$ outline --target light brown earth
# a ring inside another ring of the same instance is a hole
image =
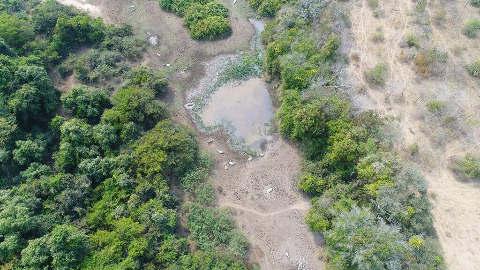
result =
[[[351,2],[352,39],[349,53],[351,62],[346,75],[349,80],[353,91],[352,100],[359,109],[378,109],[382,114],[395,116],[399,121],[394,124],[399,127],[396,145],[405,154],[404,159],[415,161],[428,181],[429,193],[433,206],[434,223],[441,244],[443,248],[448,268],[452,270],[469,270],[480,269],[480,181],[461,181],[451,170],[453,159],[463,157],[467,153],[478,153],[479,132],[480,82],[467,74],[465,64],[480,59],[480,39],[469,39],[461,33],[463,25],[468,20],[479,16],[480,10],[468,5],[469,0],[455,1],[429,1],[426,10],[420,17],[425,23],[417,23],[413,12],[418,1],[404,0],[380,0],[380,9],[384,12],[379,18],[375,17],[366,0],[359,0]],[[433,78],[423,79],[417,74],[412,59],[409,59],[409,49],[401,46],[407,34],[413,33],[420,37],[422,47],[434,46],[448,53],[448,59],[443,73]],[[364,72],[381,61],[388,65],[388,79],[385,87],[369,87],[365,79]],[[426,103],[433,100],[445,101],[448,107],[437,113],[431,113],[426,110]],[[380,25],[385,35],[385,42],[373,43],[372,36]],[[447,11],[444,24],[435,24],[435,16],[442,10]],[[415,156],[407,155],[410,145],[418,144],[420,152]]]
[[[323,262],[319,257],[319,250],[322,244],[321,235],[310,232],[304,221],[305,216],[310,204],[308,199],[303,197],[296,185],[300,171],[301,158],[297,149],[277,136],[267,145],[263,157],[257,157],[248,163],[246,156],[229,148],[225,134],[221,132],[209,135],[197,131],[199,140],[202,147],[216,156],[217,160],[213,171],[213,182],[216,187],[219,206],[231,208],[238,225],[251,243],[248,254],[250,262],[258,262],[262,269],[284,270],[291,269],[323,269]],[[237,53],[248,49],[255,30],[247,20],[248,12],[247,3],[243,0],[239,0],[234,7],[233,1],[224,1],[231,11],[230,19],[233,29],[233,35],[227,39],[213,42],[200,42],[190,39],[187,29],[182,26],[182,19],[173,14],[164,12],[159,7],[157,1],[95,0],[58,0],[63,3],[72,4],[80,8],[89,7],[91,15],[100,16],[108,22],[117,24],[124,23],[131,24],[139,37],[158,36],[158,46],[149,46],[143,64],[162,70],[168,75],[172,91],[167,100],[175,113],[174,119],[196,128],[190,116],[183,106],[187,92],[199,83],[205,72],[204,64],[216,56]],[[233,160],[235,165],[225,169],[225,164]],[[135,12],[130,12],[131,5],[135,5]],[[211,138],[215,139],[211,145],[206,142]],[[225,154],[219,154],[216,149],[221,149]],[[171,67],[164,66],[171,63]]]

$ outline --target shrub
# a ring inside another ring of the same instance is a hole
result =
[[[468,154],[465,158],[455,161],[454,168],[455,171],[462,176],[466,178],[480,178],[480,156],[476,156],[474,155]]]
[[[470,74],[474,77],[476,78],[480,78],[480,61],[477,61],[467,65],[467,69]]]
[[[195,23],[208,17],[214,16],[218,16],[226,18],[228,17],[229,13],[228,9],[223,5],[217,2],[211,2],[204,5],[198,4],[194,4],[189,7],[185,13],[184,20],[184,25],[190,28]]]
[[[383,63],[379,63],[381,64],[378,64],[373,68],[366,72],[365,73],[366,78],[369,83],[374,85],[381,86],[385,85],[386,79],[387,66]]]
[[[378,43],[380,43],[384,41],[385,40],[385,36],[382,27],[378,27],[372,37],[373,42]]]
[[[379,5],[379,0],[368,0],[368,5],[372,8],[377,8]]]
[[[128,76],[127,86],[134,85],[150,90],[157,95],[163,95],[167,93],[168,87],[168,83],[164,75],[160,73],[155,74],[146,68],[144,67],[138,67],[140,68],[133,69]]]
[[[418,73],[424,78],[428,78],[440,74],[444,68],[440,64],[447,62],[447,53],[441,51],[436,48],[432,48],[418,53],[415,57],[414,63],[415,63]]]
[[[446,107],[446,103],[441,101],[429,101],[426,106],[428,111],[432,113],[435,113],[440,111],[444,108]]]
[[[470,0],[470,4],[476,7],[480,7],[480,0]]]
[[[224,37],[229,36],[231,32],[231,27],[227,19],[229,13],[227,8],[223,4],[209,0],[158,0],[160,7],[165,10],[172,12],[180,16],[184,17],[184,24],[190,31],[191,37],[195,39],[205,39],[212,40]]]
[[[327,252],[330,259],[329,262],[331,269],[356,269],[401,269],[401,257],[405,252],[403,236],[399,232],[398,227],[388,225],[381,219],[377,220],[375,216],[371,213],[369,209],[361,209],[354,207],[351,211],[342,213],[333,223],[332,229],[324,235],[327,246]]]
[[[103,110],[110,106],[110,101],[104,90],[99,89],[95,88],[88,88],[85,86],[79,86],[70,90],[69,92],[62,95],[61,98],[62,103],[65,108],[72,110],[75,116],[81,118],[94,122],[97,121],[103,112]]]
[[[282,6],[286,1],[282,0],[248,0],[249,6],[256,10],[257,10],[260,15],[267,17],[271,17],[275,16],[277,12]]]
[[[230,35],[231,33],[231,28],[227,19],[223,17],[217,16],[212,16],[201,20],[193,24],[190,29],[191,30],[190,34],[192,38],[197,39],[205,39],[212,40]]]
[[[407,46],[411,48],[411,47],[420,48],[418,37],[413,34],[408,34],[406,38],[406,42]]]
[[[472,38],[476,38],[478,34],[480,31],[480,22],[478,19],[474,19],[469,21],[464,25],[463,32],[467,37]]]

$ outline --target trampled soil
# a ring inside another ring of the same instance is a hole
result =
[[[322,241],[320,235],[309,231],[304,221],[310,203],[295,186],[299,176],[301,159],[298,150],[274,134],[274,139],[266,146],[263,157],[258,156],[247,162],[248,157],[238,151],[230,149],[227,136],[221,131],[214,134],[204,134],[197,130],[199,140],[202,147],[216,156],[218,162],[214,165],[213,182],[216,187],[219,206],[230,207],[239,227],[250,241],[249,260],[258,263],[262,269],[323,269],[323,261],[319,258]],[[106,22],[118,24],[127,23],[132,25],[137,35],[146,39],[153,36],[157,37],[158,42],[156,46],[150,45],[144,58],[144,64],[164,71],[168,76],[172,90],[167,100],[175,114],[176,120],[196,128],[189,114],[184,108],[185,96],[188,91],[196,87],[206,70],[203,64],[217,56],[230,54],[248,50],[252,36],[255,32],[247,17],[248,10],[246,1],[240,0],[233,6],[233,1],[223,1],[230,8],[230,20],[234,33],[227,39],[211,42],[199,42],[191,39],[186,28],[182,26],[182,19],[173,14],[162,11],[159,7],[157,1],[95,0],[60,0],[60,2],[74,5],[80,8],[88,7],[92,15],[104,18]],[[224,164],[234,160],[236,164],[226,169]],[[210,138],[214,138],[213,144],[206,143]],[[135,10],[131,13],[131,6],[135,6]],[[217,153],[221,149],[225,154]]]

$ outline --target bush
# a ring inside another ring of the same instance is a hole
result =
[[[213,16],[200,20],[190,26],[190,34],[192,38],[197,39],[205,39],[212,40],[228,36],[231,34],[231,28],[229,23],[227,19],[223,17],[217,16]]]
[[[476,7],[480,7],[480,0],[470,0],[470,4]]]
[[[274,17],[279,10],[286,1],[282,0],[248,0],[249,6],[256,10],[257,10],[260,15],[267,17]]]
[[[476,78],[480,78],[480,61],[477,61],[467,65],[467,69],[468,71],[471,75],[472,76]]]
[[[414,63],[415,63],[418,73],[424,78],[428,78],[442,73],[444,68],[441,64],[446,62],[448,57],[447,53],[441,51],[436,48],[432,48],[418,53],[415,57]]]
[[[446,107],[446,103],[441,101],[429,101],[426,106],[428,111],[432,113],[435,113],[440,111]]]
[[[468,154],[465,158],[455,161],[454,168],[455,171],[463,177],[468,178],[476,178],[474,179],[480,178],[480,157],[474,155]]]
[[[198,4],[194,4],[189,7],[185,13],[184,20],[184,25],[190,28],[194,24],[199,21],[212,16],[217,16],[227,18],[229,14],[228,9],[223,5],[217,2],[211,2],[204,5]]]
[[[79,86],[72,89],[67,93],[66,93],[61,96],[61,100],[64,107],[73,111],[73,112],[76,117],[85,119],[91,122],[96,122],[102,114],[104,109],[108,108],[110,105],[110,101],[104,90],[99,89],[95,88],[88,88],[85,86]]]
[[[167,11],[173,12],[178,15],[184,17],[184,24],[190,31],[191,38],[204,40],[206,39],[212,40],[229,36],[231,33],[231,27],[227,19],[229,13],[227,8],[223,4],[209,0],[158,0],[160,7]]]
[[[408,47],[420,48],[418,37],[413,34],[408,34],[406,38],[406,43]]]
[[[369,209],[361,209],[354,207],[351,211],[342,213],[333,223],[332,230],[325,234],[325,239],[327,246],[327,252],[331,269],[401,269],[402,262],[401,257],[405,252],[403,236],[400,233],[397,227],[388,225],[381,219],[377,220],[375,216],[371,213]]]
[[[128,79],[126,84],[129,86],[132,85],[136,85],[136,86],[151,90],[153,92],[157,95],[164,95],[168,90],[168,83],[164,75],[160,73],[155,74],[146,68],[144,67],[140,67],[131,71],[127,78]]]
[[[480,20],[476,19],[474,19],[469,21],[464,25],[463,32],[467,37],[472,38],[476,38],[478,34],[480,31]]]
[[[378,43],[380,43],[384,41],[385,39],[385,35],[382,27],[378,27],[372,37],[373,42]]]
[[[366,78],[369,83],[374,85],[381,86],[385,85],[386,81],[387,70],[387,66],[385,64],[381,63],[379,64],[378,64],[373,68],[366,72],[365,73]]]
[[[235,228],[235,222],[232,216],[228,213],[227,209],[220,209],[202,206],[197,204],[190,204],[185,207],[187,220],[187,226],[191,233],[190,238],[196,242],[202,251],[209,251],[211,252],[223,249],[221,248],[227,249],[237,256],[242,257],[246,252],[246,248],[248,243],[244,236]]]

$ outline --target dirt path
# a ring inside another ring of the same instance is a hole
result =
[[[231,208],[239,226],[251,243],[249,259],[260,264],[261,269],[283,270],[294,269],[315,270],[324,268],[323,262],[319,257],[319,250],[323,241],[320,235],[310,232],[304,221],[310,203],[296,187],[300,172],[301,157],[295,148],[280,138],[273,139],[267,147],[263,157],[257,157],[248,163],[246,157],[228,148],[226,136],[220,133],[209,135],[198,132],[198,137],[202,147],[216,156],[217,162],[214,168],[213,182],[217,189],[218,205]],[[186,93],[197,85],[205,74],[204,63],[218,55],[237,53],[250,47],[250,41],[255,31],[245,15],[247,4],[245,0],[239,0],[233,7],[233,1],[223,0],[231,11],[230,19],[234,33],[229,39],[213,42],[200,42],[192,40],[179,17],[162,11],[155,0],[60,0],[60,2],[74,5],[80,8],[88,9],[93,16],[102,16],[107,22],[131,24],[139,37],[158,36],[159,44],[155,46],[149,46],[145,59],[144,64],[163,70],[169,77],[172,93],[167,99],[174,113],[174,118],[195,128],[193,121],[183,107]],[[237,164],[225,170],[224,164],[233,159]],[[206,143],[212,137],[216,138],[213,144]],[[220,155],[216,149],[222,149],[224,154]],[[136,10],[130,13],[132,4]],[[164,67],[168,62],[172,67]]]
[[[224,207],[228,207],[232,208],[236,210],[244,211],[258,216],[265,217],[273,216],[282,214],[293,210],[306,211],[311,207],[311,204],[307,201],[305,201],[292,205],[285,209],[266,213],[261,212],[241,206],[233,203],[225,202],[220,205],[220,206]]]
[[[434,224],[444,251],[448,269],[468,270],[480,269],[480,199],[480,182],[461,182],[450,170],[452,159],[463,156],[467,153],[478,153],[479,127],[467,123],[479,120],[475,113],[480,106],[480,101],[478,96],[479,84],[466,74],[463,65],[473,59],[478,60],[478,52],[475,45],[460,33],[464,22],[456,18],[469,17],[473,10],[464,3],[452,2],[446,5],[446,9],[453,14],[447,13],[445,25],[440,28],[432,23],[427,27],[422,28],[415,21],[414,11],[417,1],[406,0],[380,1],[380,8],[383,14],[376,18],[365,0],[354,1],[351,11],[352,31],[354,40],[353,49],[358,55],[359,61],[352,61],[349,70],[359,88],[361,84],[365,89],[365,102],[355,104],[361,109],[376,109],[386,115],[392,115],[399,119],[398,126],[400,135],[397,141],[397,149],[406,153],[411,145],[418,144],[420,152],[416,158],[405,153],[404,158],[416,162],[419,166],[429,185],[429,193],[433,206]],[[404,59],[401,54],[408,50],[400,46],[406,35],[414,32],[419,37],[427,36],[429,46],[434,46],[449,54],[445,74],[431,79],[420,79],[416,73],[411,59]],[[387,63],[389,70],[389,77],[385,87],[371,88],[365,81],[364,72],[380,62]],[[433,115],[425,110],[425,104],[433,100],[445,101],[448,105],[440,115]],[[444,4],[437,4],[429,1],[424,13],[432,21]],[[385,33],[385,42],[375,44],[371,39],[373,34],[380,25]],[[458,47],[462,49],[461,54],[457,53]],[[445,119],[454,119],[447,123]]]
[[[215,154],[219,163],[215,167],[214,183],[217,187],[219,205],[229,207],[234,211],[238,224],[252,244],[250,252],[251,258],[259,263],[262,269],[324,269],[324,262],[317,258],[320,254],[319,248],[323,241],[320,235],[310,232],[304,221],[306,213],[310,206],[309,200],[303,196],[296,186],[299,177],[301,158],[297,149],[278,137],[268,145],[263,157],[257,157],[250,161],[245,157],[235,155],[235,153],[228,151],[223,154],[218,154],[217,149],[225,149],[225,143],[220,138],[215,140],[213,144],[203,143],[204,148]],[[237,163],[226,170],[223,164],[233,160]],[[208,137],[204,137],[205,142]]]

